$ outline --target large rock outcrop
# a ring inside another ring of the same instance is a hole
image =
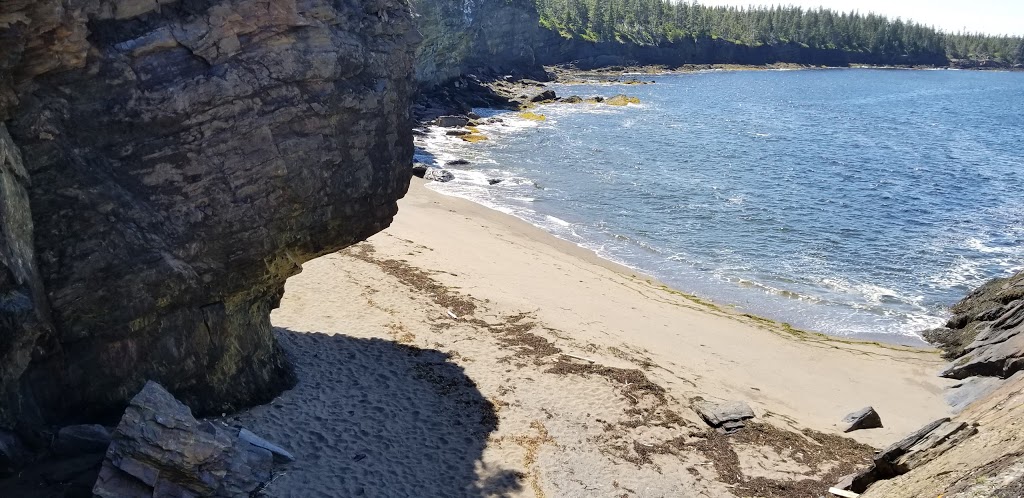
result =
[[[0,256],[0,428],[55,422],[113,418],[148,378],[159,381],[197,412],[220,411],[267,399],[290,383],[289,370],[270,332],[269,311],[277,304],[286,278],[300,271],[301,262],[355,243],[388,226],[408,185],[412,152],[409,110],[416,34],[408,4],[400,0],[4,0],[0,10]]]
[[[925,338],[943,348],[947,357],[953,360],[950,366],[943,372],[943,376],[959,379],[975,376],[1009,377],[1016,372],[1024,369],[1024,271],[1011,277],[995,279],[978,288],[952,308],[954,315],[945,326],[925,332]]]
[[[1018,374],[1003,382],[998,389],[974,403],[963,412],[929,432],[895,463],[903,467],[904,474],[875,483],[862,494],[861,498],[913,498],[942,496],[948,498],[1016,498],[1024,495],[1024,422],[1024,374]]]
[[[923,428],[875,457],[875,465],[848,482],[854,492],[866,491],[864,497],[908,498],[922,496],[975,497],[1024,497],[1024,440],[1020,436],[1024,428],[1024,322],[1024,271],[1008,278],[997,278],[981,286],[951,308],[954,314],[945,326],[925,332],[925,337],[943,348],[952,362],[943,372],[943,376],[966,380],[954,386],[948,398],[956,413],[952,419],[944,419]]]

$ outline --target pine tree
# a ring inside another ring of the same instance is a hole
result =
[[[694,3],[670,0],[535,0],[543,24],[570,36],[578,36],[597,41],[629,40],[641,44],[654,44],[686,38],[716,37],[747,45],[801,43],[813,48],[862,52],[894,60],[909,56],[958,59],[992,59],[1011,64],[1024,64],[1024,37],[988,36],[976,33],[944,33],[932,27],[900,19],[891,20],[873,13],[863,14],[855,11],[839,13],[823,8],[805,10],[799,7],[777,5],[770,7],[709,7]]]

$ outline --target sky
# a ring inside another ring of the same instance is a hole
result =
[[[949,32],[955,32],[964,30],[989,34],[1006,34],[1018,36],[1024,35],[1024,0],[778,0],[771,2],[752,0],[695,0],[695,3],[706,5],[733,5],[738,6],[782,4],[813,8],[820,6],[838,11],[858,10],[862,13],[873,12],[892,18],[898,17],[934,27]]]

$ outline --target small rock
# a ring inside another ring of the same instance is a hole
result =
[[[481,116],[480,116],[474,112],[470,112],[466,115],[469,119],[473,120],[477,120],[481,119]]]
[[[842,477],[834,487],[841,490],[849,490],[853,485],[854,480],[858,475],[857,473],[853,473]]]
[[[455,178],[453,173],[447,169],[432,167],[427,169],[424,175],[424,179],[440,182],[449,182]]]
[[[584,101],[583,100],[580,96],[574,95],[561,99],[562,102],[567,103],[574,104],[581,103]]]
[[[425,164],[421,163],[414,163],[412,170],[413,175],[418,177],[423,178],[429,166]]]
[[[490,185],[495,185],[500,183],[504,180],[503,179],[495,178],[490,178],[492,179],[488,179],[489,186]]]
[[[467,125],[469,121],[469,119],[463,116],[441,116],[435,119],[435,123],[437,126],[444,127],[463,127]]]
[[[467,165],[471,163],[467,160],[463,159],[454,159],[456,160],[447,161],[445,164],[446,166],[459,165]]]
[[[453,130],[449,130],[444,133],[448,136],[461,136],[468,135],[471,133],[469,130],[461,129],[451,129]]]
[[[111,435],[108,429],[101,425],[79,425],[63,427],[59,431],[52,445],[53,452],[58,455],[66,456],[105,452],[111,441]]]
[[[266,449],[272,453],[276,462],[280,463],[289,463],[295,461],[295,457],[289,452],[280,447],[261,438],[247,429],[243,428],[238,433],[240,439],[260,448]]]
[[[842,422],[841,427],[844,433],[862,429],[880,428],[883,427],[879,414],[870,406],[868,406],[845,416]]]
[[[532,102],[541,102],[555,100],[557,97],[556,93],[552,90],[544,90],[544,91],[534,96],[529,100]]]
[[[716,403],[702,400],[695,403],[694,410],[711,426],[715,428],[720,428],[726,433],[732,433],[744,426],[743,421],[756,417],[753,411],[746,403],[739,401],[729,401],[721,403]]]
[[[495,117],[491,117],[493,118],[487,118],[486,123],[490,124],[503,123],[503,119]]]

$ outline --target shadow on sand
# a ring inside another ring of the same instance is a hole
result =
[[[226,418],[228,422],[242,425],[292,451],[297,459],[286,474],[273,483],[266,494],[277,497],[348,496],[472,497],[503,496],[522,488],[520,472],[488,468],[479,463],[489,435],[497,428],[498,421],[493,404],[483,397],[472,380],[442,352],[408,346],[381,339],[366,339],[276,328],[275,333],[295,366],[299,384],[271,403]]]

